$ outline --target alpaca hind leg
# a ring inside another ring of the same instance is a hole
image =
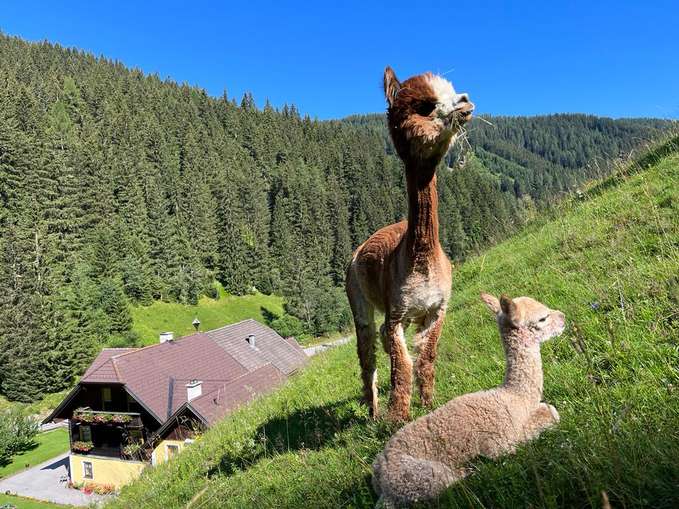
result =
[[[379,411],[377,385],[376,356],[376,332],[374,323],[362,325],[356,324],[357,342],[357,349],[361,371],[361,376],[363,384],[363,400],[369,408],[371,418],[377,418]]]
[[[538,436],[543,431],[548,428],[553,426],[559,422],[560,418],[558,413],[554,407],[545,403],[540,403],[538,407],[533,412],[529,417],[523,428],[526,440],[530,440]]]
[[[366,298],[361,289],[355,269],[353,264],[348,267],[345,286],[354,321],[357,340],[357,350],[361,372],[361,376],[363,387],[363,400],[369,408],[371,417],[376,419],[378,412],[377,378],[376,365],[376,334],[374,318],[374,307]]]
[[[414,339],[415,348],[417,355],[416,367],[415,370],[416,380],[422,405],[428,407],[432,406],[433,402],[434,379],[435,371],[434,365],[437,354],[437,345],[440,337],[446,309],[442,308],[428,315],[425,320],[419,327]]]
[[[393,321],[387,320],[386,324],[386,333],[391,364],[391,392],[389,406],[389,419],[396,422],[407,421],[410,415],[410,404],[412,389],[412,360],[408,352],[402,323],[399,321]]]

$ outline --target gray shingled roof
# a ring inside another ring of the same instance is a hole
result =
[[[268,363],[272,364],[285,374],[289,375],[305,364],[307,357],[300,346],[284,339],[273,330],[252,319],[249,319],[204,333],[212,339],[232,356],[248,370],[256,369]],[[250,346],[246,340],[249,335],[254,335],[255,341],[255,347]]]

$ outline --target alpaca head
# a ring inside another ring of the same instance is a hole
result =
[[[529,333],[529,337],[534,339],[536,343],[541,343],[561,334],[565,327],[565,315],[560,311],[551,309],[539,302],[529,297],[520,297],[512,299],[503,294],[499,300],[491,295],[482,293],[481,298],[496,315],[501,332],[517,329],[524,329]],[[503,333],[503,341],[507,335]]]
[[[446,153],[456,138],[462,126],[471,119],[474,106],[469,100],[467,94],[457,94],[450,82],[438,75],[427,73],[412,77],[400,83],[391,67],[386,67],[384,74],[384,89],[388,107],[387,115],[391,136],[399,156],[406,162],[426,162],[436,164]]]

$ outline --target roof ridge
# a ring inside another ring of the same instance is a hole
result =
[[[158,347],[170,342],[177,342],[185,340],[195,336],[205,335],[205,332],[196,332],[186,336],[182,336],[176,339],[175,339],[161,343],[156,343],[137,348],[134,348],[130,351],[121,353],[117,355],[112,356],[111,359],[116,359],[124,356],[143,351],[148,350],[155,347]]]
[[[117,379],[120,381],[121,381],[120,373],[119,372],[115,359],[116,356],[114,356],[108,361],[111,362],[111,363],[116,374]],[[123,383],[125,383],[124,380]]]
[[[246,322],[251,321],[257,323],[257,324],[265,326],[258,321],[252,318],[248,318],[235,322],[228,324],[222,326],[205,332],[206,334],[208,333],[217,331],[240,324]]]
[[[96,369],[87,374],[87,378],[91,377],[104,367],[110,363],[114,366],[114,370],[116,373],[116,377],[120,383],[120,379],[117,370],[116,371],[115,366],[112,362],[113,357],[111,357],[104,362],[99,365]],[[84,374],[82,378],[86,378]]]

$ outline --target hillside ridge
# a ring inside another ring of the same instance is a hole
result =
[[[679,136],[653,148],[612,176],[561,204],[550,220],[536,221],[518,234],[461,265],[454,273],[453,294],[441,342],[437,371],[436,407],[456,395],[497,385],[501,381],[504,362],[495,324],[479,299],[479,291],[533,296],[566,313],[568,328],[562,337],[544,346],[545,400],[555,405],[561,415],[561,424],[509,457],[496,461],[478,460],[472,466],[476,473],[444,495],[439,507],[557,507],[601,504],[601,492],[605,490],[613,507],[677,507],[679,436],[679,402],[674,393],[679,382],[679,323],[676,311],[679,306],[679,221]],[[107,507],[203,507],[301,507],[313,502],[315,507],[373,507],[376,500],[370,485],[371,461],[394,430],[385,421],[371,422],[358,400],[360,395],[359,370],[353,346],[347,345],[316,357],[306,369],[275,394],[243,408],[206,433],[197,445],[167,465],[145,472],[141,479],[128,487]],[[379,387],[383,395],[388,389],[386,355],[380,354]],[[425,412],[415,403],[416,416]]]

